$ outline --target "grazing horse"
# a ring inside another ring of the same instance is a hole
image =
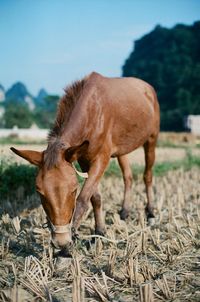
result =
[[[53,127],[49,134],[47,150],[41,152],[11,148],[13,152],[40,168],[36,180],[36,188],[41,197],[42,204],[46,213],[52,235],[52,242],[54,246],[61,249],[67,246],[80,224],[81,218],[88,208],[90,200],[93,206],[95,221],[95,234],[104,234],[104,222],[102,216],[102,210],[101,197],[98,190],[98,185],[111,157],[117,157],[123,176],[125,187],[123,204],[120,213],[121,219],[125,219],[129,214],[132,207],[131,198],[131,191],[132,175],[127,154],[139,147],[144,145],[145,161],[144,181],[146,188],[147,200],[146,213],[148,218],[153,217],[152,204],[152,168],[155,158],[155,147],[159,130],[160,119],[159,114],[159,107],[155,91],[148,83],[136,78],[108,78],[94,72],[66,88],[65,93],[59,104],[56,119]],[[83,172],[87,172],[88,176],[77,198],[76,193],[78,184],[75,170],[73,163],[77,160]]]

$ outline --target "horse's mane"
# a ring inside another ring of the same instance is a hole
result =
[[[53,140],[61,135],[64,128],[64,127],[68,121],[72,111],[80,96],[83,90],[85,82],[85,78],[82,78],[84,79],[75,82],[65,88],[65,94],[61,99],[58,105],[58,107],[55,121],[53,126],[48,136],[48,143],[49,143]]]
[[[86,78],[81,79],[83,80],[79,80],[66,87],[64,96],[61,99],[58,105],[58,107],[55,121],[53,126],[49,133],[48,138],[48,146],[46,151],[44,160],[45,166],[49,169],[54,166],[55,166],[57,162],[58,152],[60,149],[64,148],[63,144],[60,142],[60,138],[63,132],[73,110],[83,90],[86,80]]]

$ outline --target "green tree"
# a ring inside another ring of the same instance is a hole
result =
[[[125,62],[123,68],[123,76],[134,76],[143,79],[153,85],[157,92],[161,110],[161,130],[175,130],[180,131],[184,130],[184,125],[183,121],[186,114],[200,114],[200,26],[200,20],[192,25],[188,26],[181,24],[177,25],[171,29],[168,29],[157,25],[154,30],[135,42],[135,46],[129,57]]]
[[[33,119],[32,114],[29,109],[27,105],[18,103],[18,102],[13,101],[9,101],[9,102],[5,107],[4,122],[5,128],[12,128],[13,126],[17,126],[20,128],[29,128],[33,122]]]
[[[44,104],[41,106],[36,107],[36,108],[34,112],[34,120],[37,125],[41,128],[49,128],[53,125],[56,113],[57,103],[58,105],[59,96],[50,96],[52,95],[48,96],[44,99]]]

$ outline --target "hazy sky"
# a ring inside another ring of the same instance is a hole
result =
[[[152,30],[158,24],[168,27],[172,27],[177,23],[191,24],[195,21],[200,20],[200,0],[0,0],[0,83],[7,89],[18,80],[24,82],[31,93],[35,96],[41,87],[46,88],[48,92],[62,94],[65,86],[74,80],[78,79],[92,71],[96,71],[108,76],[120,76],[123,63],[132,50],[133,41]]]

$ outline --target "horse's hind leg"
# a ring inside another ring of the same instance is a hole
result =
[[[145,183],[147,199],[146,211],[147,219],[152,218],[154,217],[152,203],[153,196],[152,183],[152,169],[155,159],[155,150],[157,138],[157,136],[152,136],[154,137],[150,137],[148,141],[144,144],[145,160],[144,182]]]
[[[133,176],[132,178],[132,173],[127,155],[122,155],[124,156],[119,156],[118,159],[119,164],[122,171],[124,182],[125,187],[124,194],[124,198],[121,211],[120,212],[120,218],[124,220],[127,218],[130,212],[131,206],[131,190],[132,182]]]

